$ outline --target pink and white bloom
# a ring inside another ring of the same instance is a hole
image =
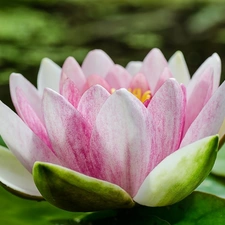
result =
[[[133,207],[134,201],[140,204],[150,206],[162,206],[172,204],[182,199],[192,192],[203,180],[209,173],[215,161],[218,144],[217,134],[225,117],[225,82],[218,88],[221,68],[219,56],[214,54],[206,60],[191,79],[185,62],[182,53],[178,52],[167,62],[159,49],[153,49],[142,62],[130,62],[126,68],[115,64],[102,50],[95,50],[89,53],[80,67],[76,60],[70,57],[65,61],[62,69],[47,58],[43,60],[38,75],[38,90],[20,74],[12,74],[10,78],[10,90],[13,102],[18,115],[1,102],[0,107],[0,134],[11,151],[0,148],[0,181],[9,188],[28,197],[39,198],[43,197],[51,203],[64,209],[71,210],[90,211],[109,208]]]

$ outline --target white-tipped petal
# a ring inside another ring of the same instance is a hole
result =
[[[61,70],[60,66],[59,66],[51,60],[47,58],[43,58],[45,59],[42,59],[38,74],[37,82],[37,86],[40,93],[43,93],[44,89],[45,88],[47,87],[59,92],[59,86]]]
[[[91,51],[90,51],[85,58],[82,64],[82,67],[81,67],[86,77],[88,77],[92,75],[97,75],[101,77],[105,77],[107,73],[108,73],[110,69],[114,64],[114,63],[112,60],[103,50],[96,49]]]
[[[174,77],[179,83],[184,83],[182,84],[187,85],[190,80],[190,76],[188,68],[184,57],[182,52],[180,51],[176,51],[168,61],[169,67]]]
[[[7,149],[2,146],[0,146],[0,181],[6,188],[10,190],[14,193],[25,198],[42,199],[41,195],[35,185],[33,179],[32,174],[28,172],[12,153]]]
[[[190,96],[192,91],[195,86],[195,83],[199,81],[197,80],[201,77],[201,79],[204,79],[204,77],[202,77],[201,76],[204,71],[208,68],[211,67],[213,70],[213,93],[218,87],[220,82],[221,72],[221,60],[218,54],[216,53],[213,54],[213,55],[206,59],[194,74],[187,87],[187,98],[188,100]]]
[[[142,66],[142,62],[140,61],[131,61],[127,64],[126,69],[132,76],[133,76],[137,74],[140,70]]]

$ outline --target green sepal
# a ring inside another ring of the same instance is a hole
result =
[[[128,193],[118,186],[111,183],[90,177],[66,168],[64,167],[49,163],[39,162],[35,162],[33,169],[33,177],[36,185],[38,189],[42,195],[47,201],[56,206],[65,210],[72,211],[82,211],[80,212],[103,210],[107,209],[124,208],[130,208],[136,205]]]
[[[217,135],[213,136],[210,136],[190,144],[178,150],[172,154],[167,157],[156,166],[142,184],[137,193],[134,197],[134,201],[142,205],[151,206],[165,206],[173,204],[180,201],[192,193],[203,180],[207,177],[211,170],[214,164],[216,157],[218,149],[218,143],[219,139]]]

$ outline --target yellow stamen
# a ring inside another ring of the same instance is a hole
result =
[[[150,90],[146,91],[145,91],[142,96],[141,99],[142,102],[144,102],[149,99],[151,99],[151,94]]]
[[[136,88],[132,90],[131,88],[126,89],[133,94],[135,96],[142,102],[144,102],[152,97],[151,94],[150,90],[146,91],[142,94],[142,90],[140,88]],[[113,94],[116,90],[117,89],[113,88],[111,90],[111,94]]]
[[[140,88],[137,88],[133,89],[131,93],[135,96],[140,100],[141,100],[142,92]]]
[[[115,88],[111,88],[111,94],[112,94],[117,90]]]

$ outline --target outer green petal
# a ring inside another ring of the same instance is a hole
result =
[[[218,136],[211,136],[206,138],[205,138],[184,147],[175,152],[166,158],[150,173],[141,186],[139,190],[134,199],[137,203],[148,206],[164,206],[173,204],[183,199],[191,193],[206,177],[210,172],[212,168],[216,158],[219,140]]]
[[[25,168],[11,152],[11,151],[7,149],[2,146],[0,146],[0,184],[6,189],[16,195],[24,198],[36,200],[43,200],[43,199],[36,187],[33,180],[32,174],[25,169]]]
[[[70,211],[94,211],[106,209],[123,208],[131,208],[135,204],[129,194],[122,189],[118,186],[111,183],[100,180],[87,176],[66,168],[54,164],[39,162],[35,162],[33,169],[33,175],[36,185],[44,198],[52,204],[60,208]]]

